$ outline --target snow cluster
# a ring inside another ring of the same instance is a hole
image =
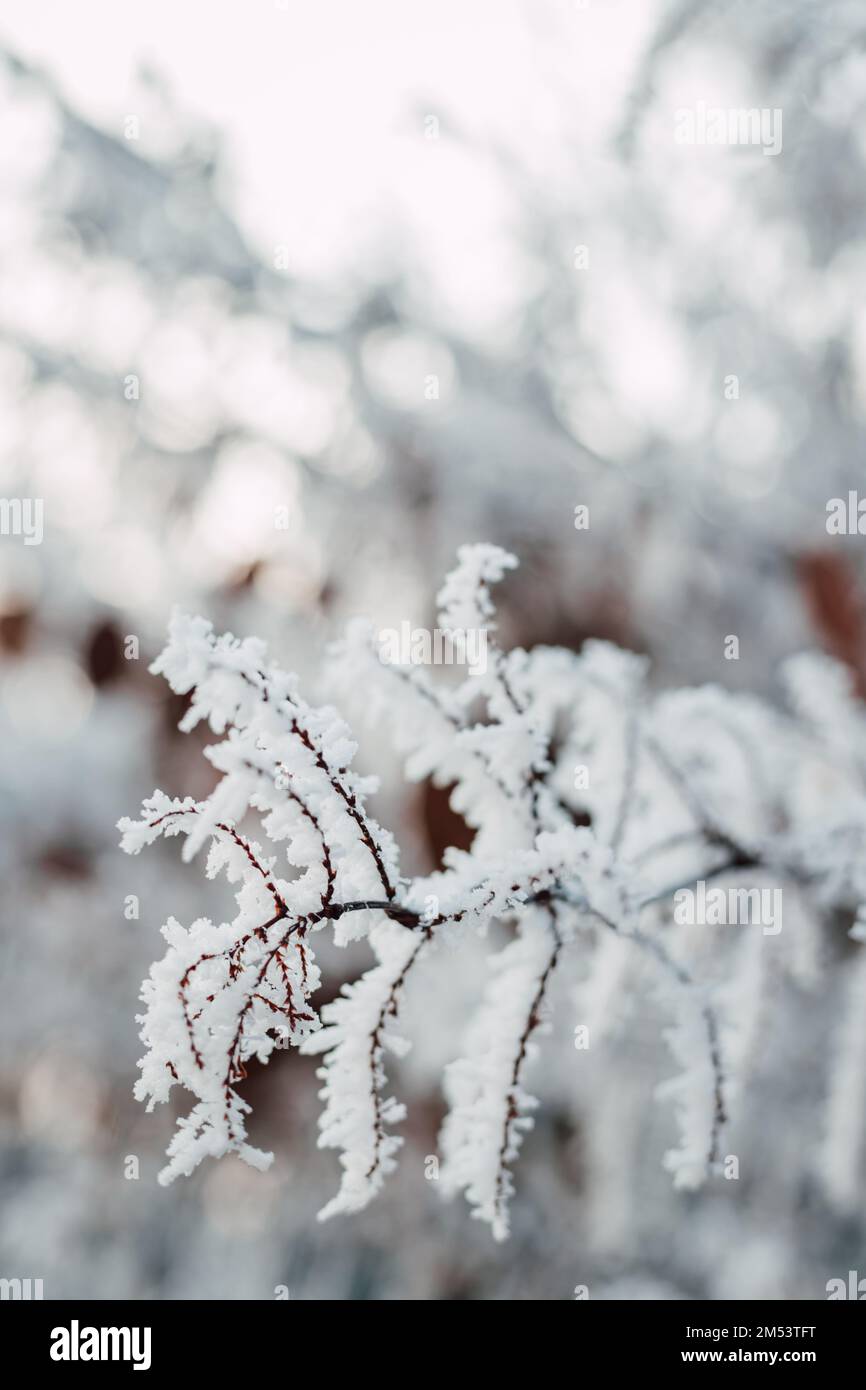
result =
[[[766,952],[785,949],[786,933],[767,938],[745,924],[727,981],[700,977],[682,934],[708,932],[708,926],[674,927],[671,908],[674,892],[702,880],[773,881],[788,894],[852,916],[866,902],[864,766],[866,726],[844,673],[822,658],[799,657],[784,674],[789,711],[715,688],[653,694],[644,659],[597,641],[576,652],[544,647],[506,652],[493,643],[487,670],[456,689],[439,690],[427,671],[382,663],[372,626],[356,620],[331,654],[333,687],[387,725],[412,777],[450,788],[452,805],[475,833],[469,850],[449,849],[438,872],[409,880],[401,876],[396,842],[366,808],[376,782],[350,770],[357,744],[335,708],[307,705],[294,678],[274,665],[260,641],[216,635],[206,620],[175,615],[166,648],[152,668],[191,700],[181,728],[206,720],[220,740],[205,752],[222,779],[202,803],[153,793],[138,821],[122,820],[123,848],[134,854],[161,835],[184,835],[186,859],[208,843],[207,875],[224,873],[237,892],[232,922],[165,923],[166,952],[143,985],[142,1039],[147,1046],[136,1094],[152,1108],[180,1084],[195,1100],[172,1142],[162,1182],[192,1171],[203,1158],[233,1151],[258,1168],[272,1160],[246,1141],[247,1106],[237,1089],[251,1060],[264,1063],[285,1042],[324,1057],[320,1146],[340,1151],[341,1189],[320,1215],[359,1211],[378,1193],[397,1160],[405,1108],[393,1093],[385,1065],[409,1049],[400,1015],[407,979],[440,944],[498,924],[510,937],[492,961],[491,977],[461,1056],[448,1064],[444,1084],[449,1107],[440,1140],[443,1193],[461,1192],[498,1239],[508,1234],[514,1163],[537,1107],[528,1079],[552,1013],[551,988],[572,960],[580,963],[583,1016],[603,1020],[608,1000],[627,983],[623,952],[634,951],[654,974],[678,1073],[658,1088],[673,1101],[681,1138],[664,1159],[678,1185],[693,1187],[720,1173],[731,1112],[741,1093]],[[512,555],[487,545],[465,547],[439,595],[441,625],[494,628],[490,587],[517,564]],[[863,1126],[862,1061],[837,1069],[859,1083],[859,1103],[835,1089],[829,1099],[821,1163],[841,1196],[851,1195],[850,1136]],[[368,937],[376,963],[318,1015],[313,937],[331,927],[337,943]],[[839,1048],[862,1038],[862,962],[854,969],[839,1031]]]

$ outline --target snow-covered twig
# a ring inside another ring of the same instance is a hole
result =
[[[838,724],[864,749],[866,724],[844,681],[819,660],[814,668],[821,699],[812,698],[808,659],[800,658],[790,674],[796,707],[790,715],[716,689],[649,695],[643,659],[594,641],[577,653],[555,648],[504,651],[490,640],[487,666],[450,691],[439,690],[415,665],[398,669],[382,660],[370,626],[356,621],[333,652],[332,673],[347,699],[362,691],[369,714],[386,720],[411,777],[451,787],[451,803],[476,833],[468,850],[447,850],[441,870],[410,880],[400,877],[397,845],[366,808],[377,781],[352,772],[356,742],[333,706],[310,706],[257,640],[215,635],[206,620],[177,615],[172,620],[168,645],[152,668],[191,701],[182,729],[206,719],[219,740],[205,752],[222,778],[202,803],[154,793],[137,821],[121,821],[124,848],[134,853],[161,836],[184,835],[186,860],[210,841],[206,873],[224,872],[235,889],[236,913],[229,923],[165,924],[166,952],[143,985],[142,1038],[147,1046],[136,1094],[154,1106],[178,1083],[195,1098],[172,1143],[162,1181],[191,1172],[202,1158],[234,1151],[259,1168],[272,1160],[246,1142],[247,1106],[238,1091],[251,1059],[264,1063],[283,1040],[323,1057],[321,1146],[340,1150],[343,1184],[321,1215],[358,1211],[376,1195],[396,1161],[405,1106],[391,1093],[384,1058],[400,1059],[409,1046],[400,1018],[406,987],[444,936],[455,943],[498,922],[511,936],[498,954],[462,1059],[450,1063],[444,1084],[451,1107],[442,1131],[444,1191],[462,1190],[498,1238],[508,1233],[513,1164],[532,1120],[529,1075],[550,1012],[552,984],[580,950],[586,991],[593,979],[586,958],[594,932],[612,932],[652,963],[674,1022],[666,1035],[683,1073],[661,1090],[674,1096],[683,1139],[667,1158],[679,1184],[696,1185],[718,1169],[734,1083],[726,1068],[717,998],[663,907],[683,891],[737,874],[767,874],[813,894],[822,907],[853,910],[866,899],[866,872],[851,848],[866,845],[862,758],[840,767]],[[517,562],[494,546],[469,546],[438,596],[443,628],[493,628],[492,588]],[[367,938],[376,963],[317,1016],[314,935],[332,924],[336,943]],[[815,720],[828,690],[839,705],[839,720]],[[827,1141],[841,1129],[835,1100],[831,1106]],[[776,949],[775,926],[760,948]]]

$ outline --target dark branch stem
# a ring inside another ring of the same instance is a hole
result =
[[[668,899],[678,892],[688,888],[693,888],[697,882],[712,880],[726,873],[748,868],[760,868],[765,867],[760,857],[744,852],[739,852],[721,863],[702,871],[699,876],[693,875],[683,881],[668,885],[642,900],[641,907],[645,907],[657,902]]]

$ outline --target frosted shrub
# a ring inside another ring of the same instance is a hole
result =
[[[866,898],[865,724],[843,671],[823,658],[797,658],[785,671],[789,712],[714,688],[659,694],[648,691],[646,661],[602,642],[589,642],[580,653],[548,647],[504,652],[495,644],[491,588],[517,561],[495,546],[464,547],[439,596],[440,626],[487,633],[486,670],[440,692],[426,669],[383,662],[372,627],[357,621],[334,651],[332,675],[345,693],[360,690],[373,717],[385,717],[410,777],[452,787],[451,804],[475,832],[470,850],[448,850],[441,871],[408,881],[400,872],[398,846],[366,809],[377,782],[351,771],[357,744],[335,708],[306,704],[293,677],[272,664],[261,641],[215,635],[205,619],[174,615],[168,644],[151,669],[192,700],[180,728],[206,720],[219,739],[205,753],[222,778],[205,802],[153,793],[138,821],[122,820],[123,847],[134,854],[161,835],[183,835],[186,861],[207,845],[207,876],[224,871],[237,893],[232,922],[165,923],[166,952],[143,985],[142,1038],[147,1048],[135,1094],[152,1108],[180,1084],[195,1100],[171,1142],[161,1182],[192,1172],[204,1157],[234,1152],[261,1169],[273,1159],[247,1142],[247,1105],[238,1089],[252,1059],[264,1064],[284,1041],[323,1056],[321,1146],[339,1149],[343,1171],[340,1190],[320,1215],[358,1211],[374,1197],[396,1164],[404,1107],[392,1092],[385,1061],[407,1052],[399,1015],[407,980],[441,944],[499,923],[510,933],[467,1034],[464,1056],[448,1065],[443,1083],[450,1108],[441,1133],[441,1189],[460,1190],[499,1239],[507,1235],[513,1164],[534,1116],[528,1076],[548,1020],[550,980],[580,960],[582,997],[593,994],[592,959],[605,960],[604,942],[613,934],[647,957],[672,1020],[667,1038],[681,1072],[664,1090],[675,1101],[680,1138],[665,1158],[677,1184],[693,1188],[721,1171],[728,1115],[741,1087],[742,1047],[752,995],[736,974],[763,952],[785,950],[787,938],[740,923],[728,979],[702,980],[685,944],[707,927],[676,928],[673,906],[677,893],[722,882],[771,883],[809,899],[809,911],[855,910]],[[852,1191],[862,1119],[863,1059],[837,1068],[855,1094],[829,1094],[822,1160],[829,1185]],[[376,964],[317,1014],[315,936],[329,930],[338,944],[367,937]],[[853,987],[838,1043],[861,1037],[862,1000]]]

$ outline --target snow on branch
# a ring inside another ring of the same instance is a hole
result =
[[[440,1139],[445,1160],[442,1172],[444,1192],[464,1189],[476,1217],[490,1224],[496,1240],[508,1235],[508,1207],[514,1188],[509,1165],[517,1158],[524,1132],[532,1128],[536,1100],[523,1087],[524,1071],[536,1052],[535,1036],[547,1027],[542,1011],[548,985],[562,946],[553,909],[528,908],[522,916],[518,936],[494,960],[494,975],[466,1045],[467,1057],[451,1064],[446,1072],[445,1089],[451,1108]]]
[[[721,1007],[734,992],[701,975],[707,932],[728,921],[761,937],[736,968],[785,946],[774,892],[810,894],[818,910],[855,912],[866,900],[865,720],[844,672],[822,660],[799,659],[788,669],[789,712],[715,688],[651,694],[644,659],[592,641],[579,653],[548,647],[505,652],[492,640],[495,612],[490,588],[517,565],[513,555],[487,545],[464,546],[439,595],[440,621],[450,630],[483,630],[487,661],[460,686],[440,689],[425,669],[387,663],[370,624],[356,620],[333,650],[329,672],[335,690],[387,726],[410,777],[450,787],[452,805],[475,831],[470,850],[447,850],[441,869],[427,877],[401,878],[396,842],[366,807],[377,780],[353,773],[356,739],[332,705],[311,706],[258,640],[216,635],[205,619],[174,614],[166,647],[151,669],[191,701],[180,728],[206,721],[219,740],[205,751],[221,780],[203,802],[153,793],[137,819],[120,822],[123,848],[134,854],[160,837],[183,836],[186,861],[208,844],[207,875],[226,874],[237,906],[230,922],[165,923],[166,950],[142,986],[141,1037],[147,1048],[135,1094],[151,1108],[179,1085],[194,1099],[170,1146],[161,1182],[192,1172],[204,1157],[234,1152],[258,1168],[272,1161],[246,1139],[249,1108],[239,1090],[250,1066],[286,1043],[322,1057],[321,1147],[338,1149],[343,1172],[340,1190],[320,1215],[359,1211],[378,1193],[397,1160],[404,1109],[385,1070],[410,1047],[402,1014],[406,985],[445,938],[452,945],[497,923],[506,936],[461,1056],[446,1068],[445,1091],[450,1107],[441,1135],[443,1191],[461,1191],[498,1239],[508,1234],[514,1163],[533,1121],[532,1070],[552,1015],[556,982],[576,962],[584,998],[593,993],[592,960],[599,959],[598,997],[607,999],[608,952],[595,946],[613,935],[654,973],[669,1022],[664,1033],[681,1072],[658,1089],[673,1100],[681,1137],[664,1160],[679,1185],[694,1186],[719,1173],[731,1105],[741,1092],[743,1048],[736,1046],[737,1019]],[[333,929],[335,943],[367,938],[375,964],[316,1014],[315,933]],[[845,1108],[831,1096],[827,1132],[827,1180],[850,1201],[851,1177],[836,1158]],[[860,1037],[856,998],[864,975],[852,973],[850,1017],[838,1046]],[[718,915],[746,902],[752,916]],[[834,718],[818,718],[830,696]]]

